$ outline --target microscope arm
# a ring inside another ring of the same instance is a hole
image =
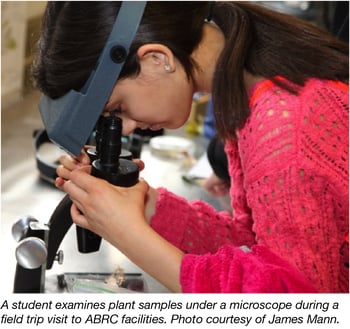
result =
[[[63,239],[73,223],[70,212],[72,202],[68,194],[60,202],[51,216],[49,223],[49,227],[50,227],[48,239],[49,243],[47,244],[48,250],[46,268],[51,269],[56,256],[60,245]]]

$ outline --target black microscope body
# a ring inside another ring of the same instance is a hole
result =
[[[35,218],[29,217],[20,219],[13,227],[13,233],[19,244],[16,250],[17,261],[13,293],[39,293],[45,291],[45,273],[47,269],[51,269],[55,260],[62,261],[62,255],[58,250],[61,243],[73,223],[70,213],[72,202],[67,194],[56,207],[47,224],[41,224]],[[122,148],[122,120],[112,114],[108,116],[101,116],[97,123],[95,133],[96,148],[87,150],[92,163],[91,174],[96,177],[106,180],[116,186],[128,187],[132,186],[138,182],[139,172],[138,166],[132,160],[132,153]],[[86,229],[76,226],[77,232],[77,242],[79,253],[89,253],[98,251],[101,243],[101,237]]]

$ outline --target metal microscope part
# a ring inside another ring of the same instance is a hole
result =
[[[25,269],[34,269],[38,268],[43,265],[46,261],[47,255],[47,249],[44,241],[38,238],[34,237],[29,237],[20,241],[16,249],[15,253],[17,262]]]
[[[26,237],[30,224],[30,223],[34,222],[38,222],[38,220],[31,216],[24,216],[18,220],[12,227],[12,235],[15,240],[15,241],[19,242],[20,241],[24,238]]]

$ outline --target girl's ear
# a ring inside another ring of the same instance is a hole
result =
[[[140,47],[137,52],[138,57],[140,62],[141,63],[147,60],[152,62],[151,63],[155,65],[159,65],[167,72],[174,72],[176,68],[175,65],[175,61],[174,56],[171,50],[167,47],[161,44],[145,44]]]

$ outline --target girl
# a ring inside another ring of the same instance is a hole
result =
[[[112,92],[103,112],[116,111],[123,120],[123,133],[128,134],[136,128],[148,129],[177,128],[184,124],[189,116],[193,92],[212,92],[217,130],[225,145],[231,179],[230,192],[234,212],[233,219],[227,212],[217,212],[207,204],[200,201],[189,202],[163,188],[155,189],[142,180],[132,188],[119,188],[89,175],[88,158],[84,152],[75,160],[68,156],[62,157],[56,184],[70,195],[73,202],[71,213],[76,224],[94,231],[119,249],[134,262],[174,292],[348,292],[348,244],[346,240],[348,227],[348,45],[315,27],[297,19],[270,11],[258,5],[240,2],[179,2],[155,2],[148,3],[123,71]],[[93,69],[119,10],[120,2],[48,2],[38,54],[33,73],[38,88],[51,98],[61,97],[71,89],[80,89]]]

